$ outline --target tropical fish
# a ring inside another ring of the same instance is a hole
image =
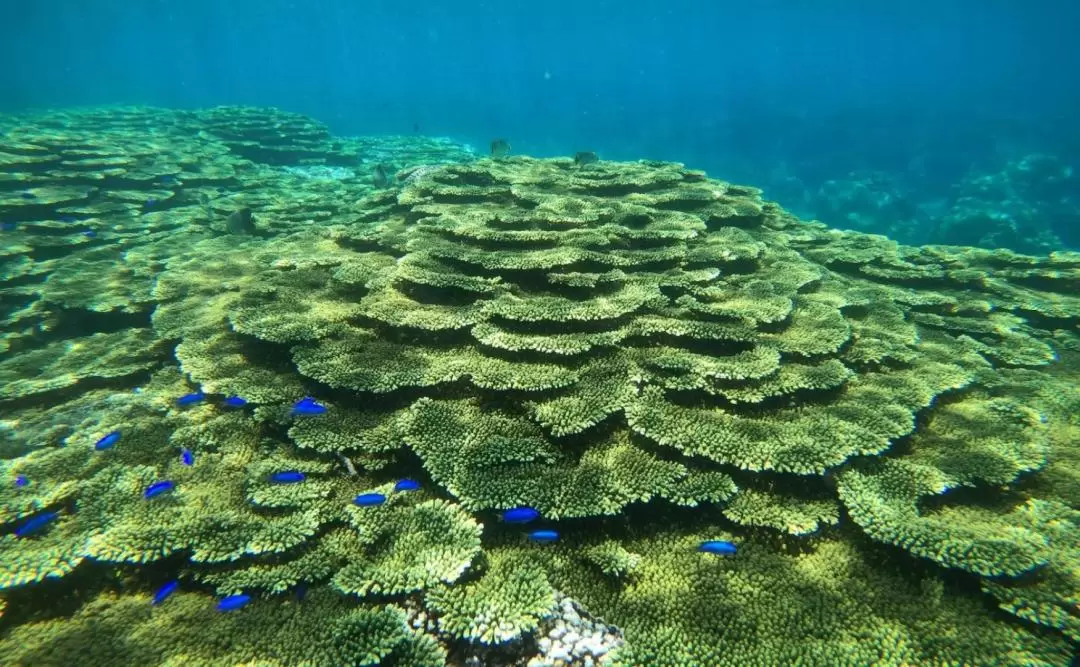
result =
[[[15,478],[15,485],[18,487],[24,487],[29,484],[29,480],[26,476],[22,474],[18,474]]]
[[[17,227],[16,223],[12,222],[5,222],[0,224],[0,230],[5,231],[14,231]]]
[[[391,182],[391,179],[388,166],[384,164],[380,163],[375,165],[372,178],[373,185],[377,188],[385,188],[389,186]]]
[[[251,209],[246,207],[231,213],[226,220],[226,230],[232,234],[245,234],[250,235],[255,234],[256,228]]]
[[[193,465],[194,459],[193,452],[187,448],[183,448],[181,451],[181,456],[180,456],[182,464],[186,466],[190,466]]]
[[[164,175],[160,177],[160,183],[167,185],[171,185],[177,183],[177,179],[171,175]]]
[[[502,520],[508,523],[527,523],[532,521],[540,516],[539,512],[535,509],[531,507],[517,507],[506,510],[502,514]]]
[[[559,539],[559,534],[557,531],[548,529],[542,529],[540,530],[535,530],[529,533],[528,534],[528,539],[540,543],[550,543]]]
[[[402,479],[395,484],[394,489],[395,492],[413,491],[420,489],[420,483],[411,479]]]
[[[174,482],[167,480],[163,480],[154,483],[147,487],[144,493],[144,496],[147,500],[171,491],[175,488]]]
[[[200,391],[195,392],[184,395],[176,399],[176,404],[181,407],[185,407],[200,402],[205,399],[205,394]]]
[[[243,607],[249,603],[251,599],[251,596],[246,594],[237,594],[235,595],[228,596],[220,600],[217,606],[217,610],[221,612],[227,612],[237,610]]]
[[[297,471],[283,471],[271,474],[270,477],[270,481],[283,484],[303,482],[306,476],[301,472]]]
[[[579,166],[583,166],[596,163],[599,161],[599,157],[595,152],[589,151],[580,151],[574,154],[574,162]]]
[[[712,540],[702,542],[697,549],[702,552],[723,555],[735,555],[737,551],[737,547],[733,542],[720,540]]]
[[[97,234],[95,230],[87,229],[82,232],[82,233],[85,237],[90,238],[96,237]]]
[[[79,219],[77,217],[70,215],[64,215],[59,218],[60,222],[69,223],[75,222]]]
[[[247,406],[247,401],[241,397],[233,395],[229,397],[224,400],[224,405],[228,407],[235,408],[241,408]]]
[[[36,198],[36,194],[28,191],[26,192],[21,193],[22,198],[25,199],[32,199]]]
[[[491,156],[498,158],[503,157],[509,154],[511,147],[508,141],[502,138],[498,138],[491,141],[490,148]]]
[[[157,200],[153,198],[148,198],[144,203],[144,207],[146,208],[150,208],[157,204]]]
[[[378,493],[367,493],[358,495],[354,500],[354,503],[359,506],[374,506],[383,504],[386,499],[385,495]]]
[[[179,583],[176,579],[163,585],[155,594],[151,603],[154,607],[162,603],[173,593],[178,589]]]
[[[31,535],[39,531],[48,525],[59,516],[58,512],[47,512],[33,517],[28,520],[16,529],[15,533],[16,537],[21,538]]]
[[[95,450],[105,450],[114,446],[121,438],[121,431],[114,431],[107,434],[97,441],[95,445]]]
[[[305,397],[294,404],[291,410],[292,416],[311,416],[323,414],[327,412],[327,408],[310,397]]]

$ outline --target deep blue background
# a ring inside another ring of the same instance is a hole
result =
[[[782,162],[820,162],[821,178],[848,168],[902,164],[931,145],[945,160],[968,161],[1004,142],[1075,147],[1078,112],[1076,30],[1080,23],[1080,3],[1064,0],[760,0],[752,2],[665,0],[459,0],[0,0],[0,110],[105,103],[137,103],[187,107],[231,103],[272,105],[317,116],[341,134],[408,133],[417,123],[423,133],[454,136],[484,146],[492,136],[508,136],[517,152],[548,155],[593,148],[606,158],[674,158],[728,179],[759,180]]]

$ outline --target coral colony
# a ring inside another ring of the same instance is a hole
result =
[[[5,664],[77,664],[88,655],[112,664],[527,664],[532,665],[1067,664],[1080,637],[1080,519],[1075,464],[1080,458],[1080,256],[1063,252],[1041,257],[963,247],[915,247],[798,219],[749,188],[671,163],[606,161],[590,152],[550,160],[515,155],[501,139],[487,156],[424,137],[335,138],[316,120],[272,109],[227,107],[189,111],[118,107],[22,116],[0,140],[0,219],[3,229],[0,485],[0,654]]]

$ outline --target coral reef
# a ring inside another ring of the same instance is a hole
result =
[[[623,664],[627,665],[1068,664],[1078,640],[1079,413],[1074,389],[1080,370],[1080,255],[1062,252],[1039,258],[1001,250],[901,245],[891,239],[803,222],[746,188],[668,162],[594,163],[514,157],[465,161],[469,151],[432,141],[391,140],[386,155],[423,155],[383,188],[339,170],[364,142],[334,139],[315,121],[273,110],[231,108],[186,112],[126,108],[55,113],[24,121],[0,140],[0,217],[5,223],[0,290],[0,378],[0,651],[11,664]],[[250,209],[255,233],[229,234],[224,218],[242,208]],[[523,527],[502,514],[517,506],[537,509],[540,518]],[[214,600],[243,593],[252,597],[244,608],[218,613]],[[730,541],[734,555],[702,553],[707,540]],[[154,591],[173,579],[180,590],[153,605]],[[533,527],[559,531],[555,541],[529,539]],[[172,490],[147,498],[150,485],[168,480]],[[306,396],[323,410],[296,410]]]

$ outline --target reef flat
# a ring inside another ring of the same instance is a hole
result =
[[[960,247],[915,247],[794,217],[750,187],[729,184],[674,163],[483,158],[439,139],[336,139],[317,121],[276,110],[228,107],[198,111],[127,108],[60,111],[0,119],[0,354],[0,662],[16,665],[280,664],[763,665],[1068,664],[1080,636],[1080,254],[1038,256]],[[373,169],[389,163],[400,177],[378,185]]]

